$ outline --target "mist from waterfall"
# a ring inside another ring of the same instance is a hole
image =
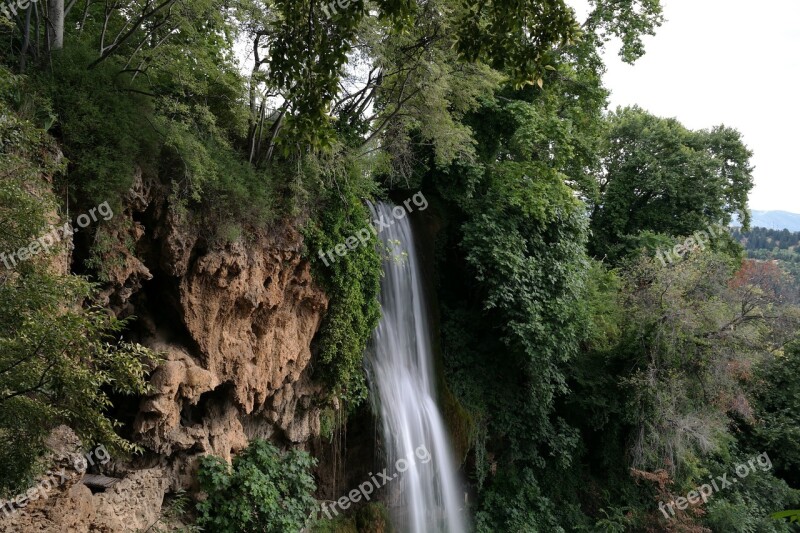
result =
[[[408,217],[395,217],[392,212],[394,206],[380,202],[369,206],[375,220],[382,218],[390,224],[379,233],[384,274],[381,284],[380,302],[383,316],[373,336],[367,360],[368,378],[374,404],[380,416],[388,465],[393,466],[399,460],[413,458],[420,445],[426,447],[431,456],[430,462],[416,464],[399,475],[391,488],[390,506],[396,528],[401,532],[420,533],[440,532],[462,533],[467,530],[453,452],[436,399],[436,383],[427,305],[424,294],[419,262]]]

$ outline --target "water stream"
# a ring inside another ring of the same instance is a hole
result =
[[[381,217],[391,224],[378,235],[382,245],[384,276],[381,283],[380,301],[383,316],[374,334],[367,360],[368,376],[373,399],[380,416],[385,445],[389,475],[397,474],[390,486],[390,504],[395,525],[402,533],[462,533],[466,531],[461,494],[452,449],[436,399],[436,382],[433,366],[433,354],[428,315],[418,258],[408,217],[397,219],[392,215],[392,204],[378,203],[370,206],[374,219]]]

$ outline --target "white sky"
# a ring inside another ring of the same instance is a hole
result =
[[[646,55],[632,66],[622,63],[616,54],[618,47],[611,45],[605,58],[608,68],[604,83],[611,91],[611,107],[636,104],[658,116],[675,117],[692,130],[724,124],[742,131],[745,142],[754,153],[754,187],[750,195],[750,208],[758,210],[782,210],[800,213],[800,171],[798,164],[800,151],[800,0],[662,0],[666,21],[654,37],[646,38]],[[587,0],[572,0],[582,21]]]

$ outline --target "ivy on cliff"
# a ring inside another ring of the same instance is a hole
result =
[[[377,240],[370,230],[368,245],[359,245],[342,256],[332,253],[334,260],[321,258],[320,253],[332,252],[337,245],[342,245],[360,231],[369,228],[371,224],[368,210],[354,191],[343,191],[343,196],[329,194],[317,218],[309,222],[304,233],[308,255],[314,267],[314,277],[322,283],[330,300],[330,306],[325,316],[315,347],[317,351],[315,374],[327,382],[333,394],[345,400],[349,405],[354,406],[366,398],[367,391],[363,368],[364,350],[380,318],[380,309],[377,298],[382,270],[380,258],[377,251]]]

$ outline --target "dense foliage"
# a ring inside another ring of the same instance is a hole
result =
[[[744,233],[738,230],[733,234],[740,239],[748,252],[758,250],[766,250],[771,251],[777,248],[779,250],[796,250],[800,242],[800,232],[791,232],[786,229],[778,230],[755,227]]]
[[[601,194],[593,206],[592,219],[593,240],[591,248],[594,255],[615,260],[636,247],[643,230],[675,236],[689,235],[712,224],[728,225],[733,214],[741,214],[741,222],[748,227],[747,195],[752,185],[750,153],[736,130],[724,127],[695,132],[688,130],[676,120],[656,117],[634,107],[619,110],[609,115],[608,128],[600,154],[602,165],[596,177]]]
[[[37,472],[37,462],[49,431],[58,424],[68,424],[88,443],[103,442],[115,453],[133,451],[133,445],[116,435],[116,422],[106,416],[110,405],[109,392],[141,394],[146,390],[144,378],[149,365],[154,362],[152,353],[138,345],[120,341],[118,335],[126,324],[91,303],[97,289],[84,279],[64,272],[66,243],[50,237],[53,224],[62,224],[55,199],[43,180],[52,180],[65,167],[53,140],[37,124],[42,124],[41,108],[29,107],[20,92],[26,81],[0,68],[0,215],[2,263],[0,267],[0,492],[19,490],[27,485]],[[29,258],[20,258],[19,249],[29,249]]]
[[[796,342],[789,345],[774,358],[764,361],[756,368],[755,377],[751,386],[753,399],[754,419],[742,421],[743,429],[747,434],[746,440],[752,447],[768,451],[774,459],[776,472],[794,487],[800,486],[800,382],[800,372],[800,347]]]
[[[496,120],[483,120],[482,109],[473,121],[482,124],[477,138],[486,138],[480,159],[471,165],[460,164],[443,173],[433,173],[429,179],[448,203],[449,225],[440,271],[448,273],[441,281],[445,320],[444,331],[445,359],[454,391],[478,425],[477,433],[492,439],[475,439],[477,483],[483,485],[489,468],[488,454],[495,456],[502,480],[489,486],[478,522],[480,529],[523,529],[554,522],[554,517],[538,517],[534,509],[546,510],[552,507],[537,486],[533,470],[555,451],[571,447],[576,434],[551,414],[556,397],[566,392],[564,365],[576,352],[584,321],[579,304],[586,264],[587,219],[575,194],[565,182],[574,147],[584,141],[577,132],[549,116],[554,110],[547,99],[531,88],[509,93],[484,111]],[[554,151],[537,127],[540,123],[561,135],[564,141]],[[562,456],[559,460],[566,467],[570,457]],[[519,508],[521,515],[508,514]],[[463,286],[476,288],[465,292]]]
[[[124,0],[113,2],[34,2],[0,25],[0,157],[0,241],[9,251],[27,245],[62,206],[117,205],[138,173],[168,186],[173,214],[200,226],[207,244],[247,238],[279,221],[303,228],[305,253],[331,302],[314,345],[312,371],[328,392],[354,406],[366,397],[361,354],[378,318],[379,259],[374,238],[334,260],[325,254],[370,225],[366,200],[397,191],[423,190],[441,224],[436,246],[444,373],[454,412],[467,413],[470,451],[464,468],[477,497],[470,508],[477,531],[790,531],[770,514],[798,508],[798,290],[780,267],[766,259],[779,259],[797,276],[796,235],[755,229],[743,241],[752,260],[723,228],[737,215],[747,229],[752,154],[736,130],[722,126],[695,131],[635,107],[608,112],[601,51],[611,38],[620,38],[622,59],[632,62],[644,53],[643,40],[663,22],[659,0],[592,0],[583,22],[563,0],[381,0],[337,5],[311,0]],[[86,437],[126,446],[104,414],[108,390],[141,393],[148,354],[138,346],[110,339],[125,327],[90,305],[91,287],[83,279],[53,274],[45,254],[14,268],[1,267],[0,431],[5,489],[29,476],[47,428],[65,421]],[[198,478],[208,498],[200,504],[200,524],[213,531],[299,531],[313,505],[310,457],[256,441],[229,466],[217,458],[204,458]],[[775,466],[670,518],[662,515],[657,502],[674,499],[739,463],[767,451]],[[102,280],[102,249],[84,265]],[[694,237],[693,242],[665,263],[655,258]],[[720,231],[701,244],[695,236],[712,226]]]
[[[371,222],[367,208],[355,197],[343,198],[333,197],[316,221],[310,223],[306,230],[306,244],[314,261],[316,278],[322,280],[331,302],[321,329],[317,347],[319,367],[314,371],[327,382],[336,395],[354,405],[366,398],[367,391],[362,366],[364,348],[379,320],[380,310],[375,296],[379,289],[381,271],[380,258],[375,252],[377,241],[372,231],[368,231]],[[342,257],[333,254],[333,262],[329,257],[324,260],[319,255],[332,250],[337,245],[357,235],[360,231],[369,235],[368,244],[356,248]]]
[[[223,533],[243,533],[255,531],[270,533],[298,532],[303,528],[316,505],[313,495],[315,484],[310,471],[315,462],[307,453],[296,450],[283,453],[264,440],[255,439],[229,464],[219,457],[207,456],[202,458],[198,473],[199,486],[205,493],[205,499],[198,504],[199,517],[198,524],[205,530]]]

